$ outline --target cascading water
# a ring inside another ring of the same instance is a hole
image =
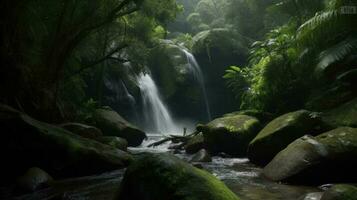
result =
[[[157,87],[152,77],[148,74],[141,73],[137,79],[138,85],[140,89],[143,101],[143,109],[146,123],[150,126],[151,129],[162,134],[169,134],[169,133],[173,134],[181,132],[174,122],[167,107],[163,102],[161,98]]]
[[[134,117],[133,115],[135,121],[138,121],[139,120],[138,113],[136,107],[136,101],[134,97],[129,92],[124,82],[122,80],[121,82],[125,98],[127,99],[130,105],[132,111],[134,115]]]
[[[203,95],[206,109],[207,117],[210,122],[211,120],[211,114],[206,90],[203,76],[202,71],[197,61],[193,55],[189,52],[183,48],[182,49],[183,53],[186,55],[189,68],[190,71],[198,82],[202,90]]]

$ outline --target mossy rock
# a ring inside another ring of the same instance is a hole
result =
[[[53,179],[48,173],[41,169],[36,167],[32,167],[26,171],[24,175],[23,175],[17,179],[17,187],[22,190],[26,192],[33,192],[39,189],[49,186]]]
[[[274,115],[270,113],[259,110],[255,110],[254,109],[250,110],[245,110],[237,111],[225,114],[223,117],[229,117],[237,115],[246,115],[250,116],[255,117],[262,123],[270,122],[270,121],[274,119]]]
[[[237,115],[229,117],[218,118],[199,128],[203,132],[205,146],[211,153],[216,154],[222,152],[232,155],[239,156],[246,156],[247,147],[249,143],[256,135],[260,129],[261,125],[258,119],[245,115]]]
[[[84,124],[78,123],[64,123],[59,126],[73,133],[81,136],[86,138],[93,139],[103,136],[103,134],[100,129],[99,129],[95,127]]]
[[[348,87],[341,85],[337,85],[339,86],[336,86],[326,90],[326,89],[319,93],[315,94],[312,95],[309,99],[305,105],[306,109],[308,109],[316,111],[324,111],[335,108],[342,104],[347,102],[354,98],[355,95],[353,93]]]
[[[219,180],[208,172],[198,169],[170,154],[155,154],[143,153],[127,168],[121,186],[118,200],[131,200],[135,199],[146,200],[168,200],[166,199],[175,200],[236,200],[240,199]]]
[[[338,107],[328,111],[323,114],[323,120],[328,124],[331,126],[336,127],[344,126],[357,127],[357,98],[354,99]]]
[[[259,133],[250,143],[248,149],[248,156],[251,162],[256,163],[254,164],[264,165],[271,161],[277,153],[278,153],[295,140],[307,134],[311,134],[315,135],[322,132],[324,127],[317,113],[312,112],[304,110],[297,111],[285,114],[275,119],[266,125]]]
[[[197,152],[204,147],[204,139],[202,133],[201,133],[197,135],[196,135],[190,139],[189,139],[187,143],[184,147],[185,151],[189,154],[193,154]]]
[[[195,35],[193,39],[193,45],[192,49],[194,54],[204,54],[211,59],[215,59],[211,53],[213,51],[220,52],[220,55],[228,55],[233,56],[235,55],[241,57],[247,52],[247,41],[240,35],[234,31],[229,29],[219,28],[203,31]]]
[[[336,184],[338,185],[334,185],[325,192],[322,197],[321,200],[357,200],[357,187],[351,185],[343,184]]]
[[[128,142],[124,139],[119,137],[113,136],[104,136],[96,139],[98,141],[104,144],[106,144],[110,146],[114,147],[123,151],[126,151],[128,146]]]
[[[168,40],[161,40],[150,52],[148,64],[148,67],[155,82],[160,91],[162,98],[168,103],[172,113],[179,118],[189,116],[195,116],[199,118],[203,118],[196,113],[200,113],[204,107],[203,102],[203,96],[202,89],[193,74],[192,68],[189,65],[187,56],[184,52],[184,47],[178,45]]]
[[[25,114],[18,112],[12,112],[4,111],[0,107],[0,125],[2,134],[2,138],[0,146],[0,152],[5,160],[8,159],[12,161],[3,163],[3,167],[8,170],[3,172],[12,172],[16,173],[33,166],[37,166],[45,170],[54,176],[73,176],[88,175],[126,167],[132,159],[132,156],[125,152],[115,148],[103,144],[96,141],[79,136],[57,126],[46,123],[36,120]],[[6,176],[12,174],[10,173],[1,175]]]
[[[322,134],[315,137],[311,136],[305,136],[296,140],[283,150],[277,154],[273,160],[265,167],[263,171],[265,176],[270,179],[276,181],[280,181],[303,184],[322,184],[328,182],[357,182],[357,129],[349,127],[341,127]]]
[[[211,156],[210,155],[205,149],[202,149],[199,151],[195,154],[194,154],[190,160],[190,162],[194,163],[195,162],[211,162],[212,160]]]
[[[138,128],[134,126],[127,121],[116,112],[110,108],[108,107],[104,107],[106,108],[98,109],[96,110],[93,119],[95,122],[96,126],[102,130],[104,135],[107,136],[115,136],[123,138],[127,140],[129,146],[139,146],[146,137],[146,134]]]

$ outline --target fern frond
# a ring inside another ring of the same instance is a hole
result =
[[[305,44],[309,45],[313,44],[320,43],[321,39],[325,38],[327,32],[329,34],[335,32],[338,25],[339,20],[338,19],[340,16],[337,10],[333,10],[331,11],[326,11],[322,13],[315,15],[314,17],[307,21],[299,27],[297,37],[299,43],[301,44]]]
[[[352,53],[352,52],[357,50],[357,38],[349,38],[329,48],[322,52],[319,57],[319,62],[316,69],[318,71],[322,71],[329,67],[331,65],[337,62],[342,60]]]

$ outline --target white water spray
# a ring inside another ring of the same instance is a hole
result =
[[[151,127],[156,131],[162,134],[175,134],[182,132],[179,127],[176,126],[173,120],[167,107],[163,102],[161,98],[157,87],[151,76],[148,74],[141,73],[137,79],[138,83],[141,93],[143,101],[143,109],[146,122]]]
[[[182,49],[183,53],[185,54],[187,58],[187,62],[189,66],[189,69],[190,71],[198,82],[202,90],[203,95],[206,109],[207,117],[210,122],[211,120],[211,114],[206,90],[203,76],[202,71],[197,61],[193,55],[189,52],[183,48]]]

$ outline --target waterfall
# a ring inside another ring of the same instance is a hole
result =
[[[126,86],[122,80],[121,79],[121,84],[123,89],[124,95],[124,96],[128,101],[131,106],[135,106],[136,102],[134,97],[130,94]]]
[[[208,120],[211,121],[211,114],[206,90],[203,76],[202,71],[197,61],[193,55],[189,52],[183,48],[182,49],[183,53],[186,55],[189,68],[190,71],[198,82],[202,91],[204,99],[205,106]]]
[[[126,86],[124,82],[122,80],[121,82],[125,97],[129,103],[134,116],[133,115],[134,119],[133,120],[137,121],[135,122],[139,121],[139,117],[136,107],[136,102],[135,98],[131,95]]]
[[[183,132],[175,124],[166,105],[163,102],[161,98],[157,87],[152,77],[148,74],[141,73],[137,79],[138,83],[141,93],[143,101],[143,109],[146,123],[155,131],[163,134],[176,133]]]

